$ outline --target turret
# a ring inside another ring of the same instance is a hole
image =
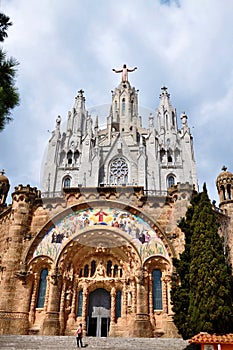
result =
[[[222,167],[222,171],[218,176],[216,182],[216,184],[219,196],[220,205],[233,200],[233,175],[231,172],[227,171],[227,167],[225,166]]]
[[[222,222],[223,223],[220,228],[220,233],[224,240],[224,246],[227,251],[227,259],[230,265],[233,266],[233,173],[227,171],[227,167],[223,165],[222,172],[217,176],[216,184],[219,196],[219,202],[220,200],[219,206],[220,212],[227,215],[227,220]]]
[[[24,265],[22,263],[22,254],[25,248],[26,242],[31,239],[31,224],[34,211],[39,203],[41,206],[41,193],[37,188],[33,188],[28,185],[26,186],[20,185],[14,188],[16,189],[12,195],[12,203],[11,214],[9,224],[7,253],[3,255],[2,262],[2,266],[5,266],[4,278],[1,282],[1,287],[0,310],[5,310],[7,304],[10,312],[11,308],[17,312],[14,313],[18,316],[6,321],[7,323],[6,329],[8,329],[9,325],[20,334],[26,334],[29,325],[28,317],[26,317],[28,310],[27,302],[23,303],[27,295],[24,285],[25,285],[27,276]],[[1,328],[5,325],[1,323]]]

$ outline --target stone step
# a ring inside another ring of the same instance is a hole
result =
[[[127,350],[131,349],[144,350],[183,350],[188,346],[188,342],[181,339],[167,338],[117,338],[105,337],[100,338],[94,337],[84,337],[83,342],[86,348],[100,350],[108,349],[115,350]],[[54,350],[71,350],[77,348],[75,336],[38,336],[6,335],[0,335],[0,349],[5,350]]]

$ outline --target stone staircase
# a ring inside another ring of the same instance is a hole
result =
[[[83,339],[84,346],[88,349],[102,350],[106,349],[117,350],[127,350],[131,349],[144,350],[183,350],[187,348],[188,342],[181,339],[167,338],[116,338],[106,337],[108,338],[85,337]],[[10,335],[0,335],[0,349],[5,350],[50,350],[68,350],[77,349],[75,336],[54,336]]]

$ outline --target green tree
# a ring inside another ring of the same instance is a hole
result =
[[[1,42],[5,40],[4,39],[8,37],[7,31],[8,27],[12,25],[12,22],[10,22],[10,18],[4,14],[2,13],[0,13],[0,40]]]
[[[179,259],[175,259],[174,264],[181,284],[173,284],[172,295],[173,309],[175,313],[174,317],[174,321],[181,335],[186,339],[202,331],[219,334],[233,331],[233,316],[231,286],[231,277],[224,253],[222,240],[218,233],[217,215],[213,210],[207,192],[205,185],[203,192],[194,198],[191,203],[191,207],[187,211],[186,218],[182,220],[180,227],[185,234],[186,239],[185,248]]]
[[[0,48],[0,131],[2,131],[8,122],[12,120],[11,113],[13,108],[19,104],[19,94],[17,89],[15,86],[16,67],[18,66],[18,62],[13,57],[8,58],[2,48]],[[7,31],[8,27],[12,24],[7,16],[0,12],[0,41],[4,41],[7,36]]]
[[[193,217],[195,208],[198,204],[200,199],[200,194],[195,194],[192,195],[191,204],[186,213],[186,217],[181,220],[179,227],[185,235],[185,247],[184,251],[180,255],[179,259],[175,258],[173,259],[173,263],[175,268],[176,274],[173,279],[173,281],[171,293],[171,297],[173,305],[174,317],[174,322],[183,338],[186,339],[190,338],[191,334],[189,327],[188,319],[189,299],[190,286],[189,275],[191,258],[190,255],[191,241],[193,229]]]

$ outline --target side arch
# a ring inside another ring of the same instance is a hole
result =
[[[156,317],[160,317],[160,314],[168,314],[172,312],[171,305],[171,300],[170,296],[173,267],[172,263],[165,258],[161,256],[151,256],[146,260],[144,264],[144,268],[147,272],[148,279],[147,284],[148,282],[149,298],[149,305],[150,315],[151,319],[156,319]]]

